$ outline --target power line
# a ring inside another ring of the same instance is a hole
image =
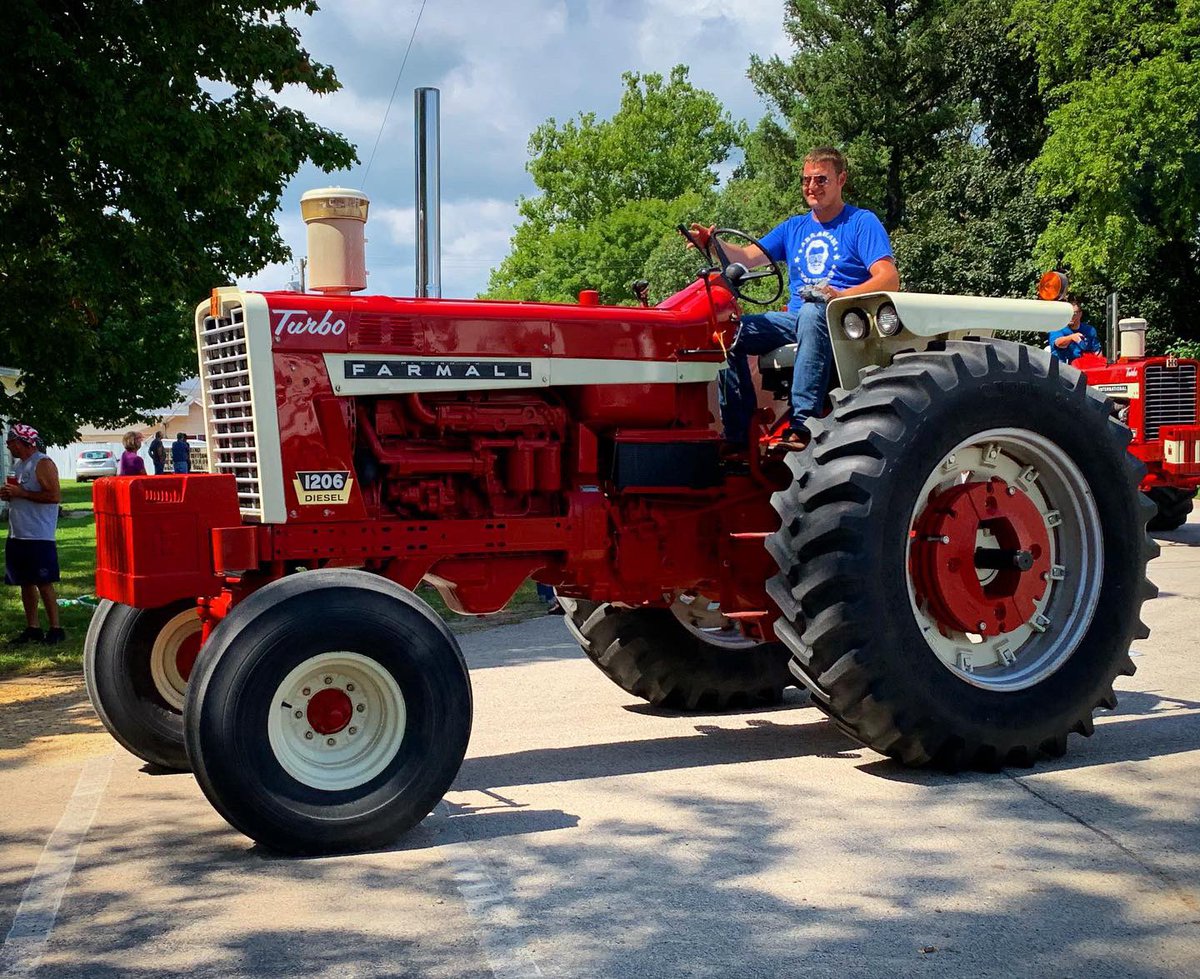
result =
[[[364,189],[374,157],[402,76],[427,0],[423,0],[419,11],[394,84],[393,90],[383,117],[379,131],[365,169],[360,189]]]

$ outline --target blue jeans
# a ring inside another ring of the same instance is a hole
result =
[[[805,303],[797,312],[774,311],[743,316],[736,336],[728,351],[728,365],[718,379],[719,399],[726,440],[741,444],[749,442],[751,419],[758,403],[747,357],[767,353],[785,344],[797,343],[790,396],[793,428],[803,428],[806,420],[822,410],[827,392],[832,361],[832,352],[824,304]]]

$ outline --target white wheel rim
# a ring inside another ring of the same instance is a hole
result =
[[[202,630],[202,624],[196,608],[189,608],[172,617],[158,634],[151,650],[150,665],[152,680],[160,697],[175,710],[182,712],[186,698],[187,680],[179,671],[177,656],[184,642]]]
[[[910,516],[906,576],[909,603],[927,644],[945,667],[969,684],[1001,693],[1030,688],[1056,671],[1071,657],[1091,623],[1098,604],[1103,572],[1103,552],[1098,509],[1085,477],[1073,461],[1051,440],[1026,429],[993,429],[974,435],[946,453],[925,480]],[[931,494],[960,482],[997,475],[1028,496],[1045,519],[1049,534],[1053,575],[1030,620],[1012,631],[989,637],[947,630],[917,601],[910,567],[913,530]]]
[[[291,777],[310,787],[327,791],[342,791],[363,785],[381,773],[394,758],[405,736],[407,716],[404,696],[392,675],[375,660],[357,653],[341,651],[315,655],[292,670],[276,689],[268,719],[268,738],[276,760]],[[310,705],[324,691],[337,691],[346,698],[350,720],[336,730],[319,731],[313,727]]]

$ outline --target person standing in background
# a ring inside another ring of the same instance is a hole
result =
[[[190,461],[189,457],[190,449],[185,432],[179,432],[171,447],[173,471],[178,475],[187,474],[190,469]]]
[[[9,528],[5,549],[5,583],[20,587],[27,625],[24,631],[9,640],[9,645],[23,645],[34,642],[57,646],[65,640],[65,631],[60,627],[55,584],[60,580],[56,540],[57,521],[61,496],[59,476],[56,464],[40,449],[38,432],[27,424],[13,424],[7,434],[6,443],[8,450],[17,461],[7,483],[0,487],[0,498],[9,501]],[[39,594],[46,611],[49,629],[44,635],[40,626],[38,608]]]
[[[138,432],[130,431],[123,437],[122,442],[125,450],[120,459],[118,470],[118,476],[125,476],[146,475],[145,464],[138,451],[142,443],[142,437]]]
[[[162,438],[162,431],[156,431],[154,439],[151,442],[148,449],[148,453],[154,468],[154,475],[162,474],[165,468],[165,457],[166,453]]]

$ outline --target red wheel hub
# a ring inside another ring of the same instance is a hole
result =
[[[959,484],[933,494],[913,528],[909,562],[917,600],[940,625],[948,629],[982,635],[1009,633],[1030,620],[1049,585],[1050,541],[1046,520],[1030,498],[996,476],[986,481]],[[979,530],[989,530],[997,547],[977,548]],[[995,572],[985,584],[980,578],[981,569]]]
[[[180,644],[175,657],[176,667],[180,675],[185,681],[189,679],[202,645],[202,632],[198,630],[187,636]]]
[[[307,707],[307,721],[315,732],[324,735],[334,734],[346,727],[353,715],[353,705],[348,695],[340,689],[326,688],[317,692],[309,701]]]

